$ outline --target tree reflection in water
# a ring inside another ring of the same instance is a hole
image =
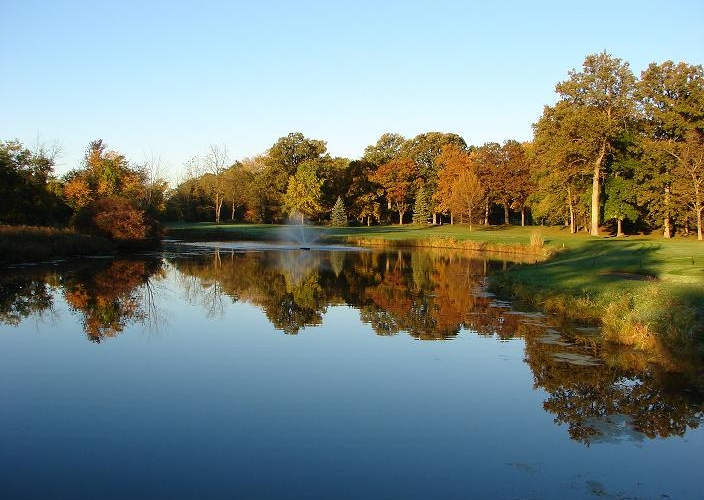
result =
[[[152,330],[157,329],[160,316],[156,307],[154,287],[155,278],[163,276],[160,259],[105,259],[72,265],[59,271],[53,268],[25,270],[5,275],[2,280],[0,290],[0,323],[17,324],[24,318],[38,315],[54,307],[54,290],[62,294],[70,309],[80,316],[85,334],[92,342],[100,342],[107,337],[114,337],[124,330],[127,324],[148,322]]]
[[[0,322],[16,326],[23,318],[52,310],[55,291],[62,294],[72,310],[80,316],[88,339],[97,342],[121,333],[128,324],[149,322],[152,328],[159,323],[154,293],[156,284],[165,275],[164,262],[171,269],[186,300],[202,307],[207,317],[224,315],[228,303],[243,301],[261,309],[274,327],[288,334],[297,334],[307,327],[321,324],[328,306],[349,305],[359,310],[360,319],[380,335],[406,333],[419,340],[452,340],[464,330],[502,340],[521,337],[525,339],[525,360],[533,371],[534,387],[547,392],[543,406],[559,425],[565,425],[572,438],[587,445],[598,442],[682,436],[688,428],[697,427],[704,417],[704,385],[700,360],[690,361],[597,345],[572,326],[557,324],[555,319],[536,313],[519,313],[484,291],[485,278],[493,269],[505,267],[507,263],[447,250],[413,250],[341,252],[300,250],[249,252],[209,250],[191,256],[173,255],[160,259],[106,260],[74,265],[62,273],[54,270],[5,273],[0,280]]]

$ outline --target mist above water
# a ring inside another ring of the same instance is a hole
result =
[[[301,249],[308,249],[319,240],[323,233],[322,229],[310,226],[302,215],[296,211],[290,214],[288,222],[286,226],[282,228],[279,234],[279,241],[283,243],[297,243]]]

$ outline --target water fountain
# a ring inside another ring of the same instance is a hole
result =
[[[265,231],[266,239],[251,241],[228,241],[183,243],[187,245],[196,247],[215,248],[232,251],[266,251],[270,250],[279,251],[364,251],[369,249],[344,244],[321,242],[328,233],[328,229],[309,224],[298,214],[292,214],[287,224],[276,228],[272,231]]]
[[[300,250],[310,250],[312,245],[319,240],[322,235],[322,230],[310,228],[309,229],[305,223],[305,219],[299,213],[292,213],[289,218],[289,223],[281,230],[280,234],[279,241],[286,243],[295,242]],[[300,224],[293,222],[300,220]]]

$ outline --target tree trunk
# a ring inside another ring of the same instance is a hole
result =
[[[450,224],[453,225],[454,225],[454,216],[453,212],[450,212]]]
[[[621,237],[625,236],[623,232],[622,225],[622,219],[617,219],[617,237]]]
[[[606,152],[606,141],[602,142],[602,143],[599,155],[594,163],[594,167],[592,189],[591,212],[591,235],[595,236],[599,236],[599,221],[600,199],[600,186],[602,162]]]
[[[399,223],[402,227],[403,223],[403,217],[405,213],[405,211],[399,211]]]
[[[504,210],[504,225],[509,225],[509,209],[507,204],[503,204]]]
[[[663,237],[667,239],[671,238],[672,235],[671,230],[671,225],[669,208],[670,198],[670,187],[666,185],[665,190],[665,209],[664,226]]]
[[[368,215],[367,218],[367,226],[370,227],[371,225],[371,215]]]
[[[220,224],[220,218],[222,205],[223,201],[221,197],[218,194],[215,199],[215,220],[216,224]]]
[[[433,212],[433,225],[437,225],[437,213]]]
[[[700,186],[695,180],[694,186],[695,188],[695,210],[697,218],[697,238],[699,241],[703,241],[702,226],[702,213],[704,209],[702,206]]]
[[[572,201],[571,192],[571,188],[572,187],[568,186],[568,199],[569,213],[569,217],[570,233],[574,234],[576,233],[574,209]]]
[[[300,217],[301,225],[304,225],[304,215],[301,213]]]
[[[489,225],[489,203],[488,199],[487,199],[485,207],[485,212],[484,225],[487,226]],[[471,225],[471,220],[470,222],[470,227]],[[471,212],[470,215],[471,217]]]
[[[522,208],[521,211],[521,226],[524,227],[525,225],[525,208]]]

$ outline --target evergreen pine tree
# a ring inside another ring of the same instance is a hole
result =
[[[338,197],[332,211],[331,216],[331,226],[347,226],[347,218],[344,204],[342,199],[339,195]]]
[[[417,190],[413,214],[413,224],[420,225],[425,225],[430,217],[430,208],[427,197],[426,191],[422,187]]]

